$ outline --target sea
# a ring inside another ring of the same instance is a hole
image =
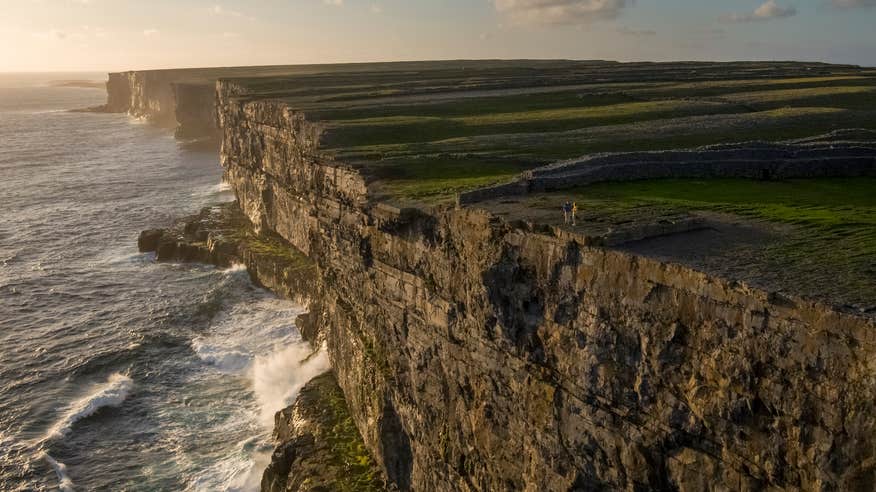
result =
[[[101,80],[105,74],[0,74],[0,491],[62,490],[157,491],[256,491],[272,450],[273,414],[291,402],[305,381],[329,368],[324,352],[314,357],[293,323],[306,307],[278,298],[252,284],[243,266],[223,269],[197,264],[157,263],[152,255],[139,253],[135,244],[140,230],[170,225],[176,218],[234,198],[222,181],[218,155],[175,140],[170,132],[120,114],[77,113],[68,110],[103,104],[107,95],[100,89],[50,86],[50,80]]]

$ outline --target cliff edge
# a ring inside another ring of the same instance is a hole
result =
[[[716,85],[731,94],[772,91],[775,77],[808,91],[817,74],[842,81],[860,75],[855,67],[767,64],[614,64],[607,62],[451,62],[385,65],[280,78],[219,80],[216,99],[224,174],[255,234],[279,237],[313,262],[310,323],[314,338],[325,342],[336,378],[364,445],[390,484],[400,490],[760,490],[764,489],[869,490],[876,481],[876,323],[871,315],[789,292],[760,289],[746,282],[606,246],[575,230],[497,216],[484,209],[458,207],[445,198],[511,177],[567,155],[623,141],[629,147],[712,143],[728,134],[718,130],[764,121],[774,140],[801,137],[842,125],[873,125],[871,110],[813,111],[810,90],[797,112],[713,100],[654,105],[669,91],[691,92],[691,76],[713,95]],[[285,475],[287,491],[296,457],[275,460],[265,491]],[[660,77],[661,86],[637,87],[644,75]],[[625,119],[631,103],[637,112],[633,122]],[[590,109],[608,99],[613,109]],[[630,95],[655,99],[629,102]]]

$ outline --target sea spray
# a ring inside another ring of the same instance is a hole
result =
[[[72,429],[76,422],[92,415],[102,408],[109,406],[119,406],[127,397],[133,386],[133,380],[125,374],[119,373],[113,373],[105,384],[99,386],[86,396],[70,404],[63,415],[49,431],[47,435],[47,440],[61,438],[67,435]]]
[[[256,358],[251,371],[252,384],[260,410],[260,421],[264,428],[266,436],[271,434],[275,413],[292,403],[303,386],[314,377],[324,372],[330,368],[328,357],[324,348],[315,353],[307,342],[300,342],[280,349],[268,355]],[[273,445],[264,444],[251,451],[248,469],[235,477],[229,490],[242,491],[254,491],[259,490],[262,472],[269,463]]]
[[[314,354],[309,345],[302,343],[284,348],[265,357],[257,358],[254,364],[252,374],[253,386],[261,411],[261,421],[268,427],[272,426],[275,413],[289,405],[304,385],[316,376],[328,370],[330,365],[327,353],[324,349]]]
[[[296,337],[284,343],[276,343],[271,352],[253,357],[246,370],[235,376],[246,378],[252,389],[258,411],[242,418],[259,418],[256,427],[261,429],[252,437],[237,443],[226,456],[222,457],[202,473],[193,476],[186,490],[195,491],[225,490],[242,492],[259,490],[262,473],[270,461],[273,445],[270,440],[274,414],[292,402],[304,384],[314,377],[329,369],[329,362],[325,350],[314,352],[310,345]],[[245,349],[227,349],[225,353],[220,347],[206,348],[217,341],[213,338],[201,342],[199,355],[209,366],[228,377],[235,377],[232,370],[241,362]],[[257,325],[260,332],[271,331],[269,326]],[[246,425],[242,420],[238,425]]]
[[[262,472],[270,461],[273,445],[270,438],[273,427],[273,415],[291,403],[303,385],[313,377],[328,369],[328,359],[323,350],[316,352],[300,335],[294,323],[295,319],[306,310],[301,306],[276,297],[260,289],[242,288],[251,284],[245,267],[238,266],[223,271],[223,285],[216,287],[216,295],[221,302],[208,330],[191,340],[191,349],[204,365],[202,379],[219,385],[223,381],[236,380],[249,390],[248,402],[238,407],[221,419],[222,425],[250,429],[250,436],[228,446],[226,454],[217,456],[206,469],[191,476],[186,489],[192,491],[259,491]],[[225,431],[215,420],[209,431],[238,436],[242,434]]]
[[[210,185],[198,188],[190,194],[194,197],[205,197],[217,199],[219,201],[230,201],[234,199],[231,185],[225,182],[221,182],[218,184]]]
[[[61,492],[75,492],[74,483],[67,474],[66,465],[59,462],[45,452],[42,456],[55,472],[58,478],[59,483],[58,487]]]

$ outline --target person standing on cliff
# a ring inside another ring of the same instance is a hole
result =
[[[564,225],[568,225],[570,221],[570,217],[572,209],[572,205],[571,202],[567,201],[563,204],[562,210],[563,208],[564,220]]]
[[[572,202],[571,207],[571,216],[572,226],[576,226],[576,215],[578,211],[578,209],[577,202]]]

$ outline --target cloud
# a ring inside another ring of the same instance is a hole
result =
[[[109,34],[103,27],[93,27],[86,25],[81,26],[70,26],[62,30],[55,28],[43,31],[29,32],[30,36],[36,39],[48,41],[61,41],[82,43],[88,40],[99,38],[106,38]],[[15,31],[9,30],[10,33]],[[21,30],[16,31],[21,33]]]
[[[837,8],[843,9],[854,8],[872,7],[876,7],[876,0],[830,0],[831,5]]]
[[[796,8],[792,6],[784,7],[780,6],[775,0],[768,0],[751,13],[739,14],[735,13],[726,15],[721,18],[726,22],[732,22],[743,23],[791,17],[797,14]]]
[[[212,15],[238,18],[250,20],[251,21],[256,19],[239,11],[234,10],[223,6],[219,4],[214,4],[209,10]]]
[[[633,5],[636,0],[491,0],[497,12],[508,17],[513,23],[520,24],[551,25],[566,25],[581,24],[598,20],[614,19],[620,15],[622,10]]]
[[[323,3],[327,5],[336,6],[342,6],[344,2],[344,0],[322,0]]]
[[[379,14],[383,13],[383,9],[381,5],[375,3],[370,6],[370,9],[371,13],[375,14]]]
[[[150,28],[151,29],[147,29],[143,30],[142,34],[147,37],[151,37],[160,34],[160,32],[158,29]]]
[[[63,40],[67,38],[68,34],[64,31],[56,29],[51,29],[47,31],[36,32],[32,33],[32,36],[39,39],[48,40]]]
[[[656,30],[642,29],[634,29],[624,26],[617,29],[617,32],[623,35],[635,37],[639,38],[656,36],[657,34]]]

